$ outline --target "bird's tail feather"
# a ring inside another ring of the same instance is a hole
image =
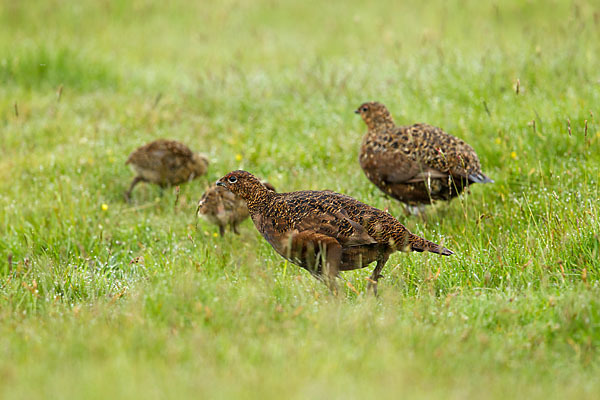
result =
[[[484,174],[480,172],[481,173],[472,174],[468,176],[469,181],[473,182],[474,183],[495,183],[492,179],[488,177]]]

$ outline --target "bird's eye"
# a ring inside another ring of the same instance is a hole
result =
[[[368,111],[368,107],[365,106],[361,108],[362,113],[363,112],[367,112]]]
[[[237,178],[235,176],[231,176],[228,178],[228,182],[231,183],[232,183],[232,184],[237,182]]]

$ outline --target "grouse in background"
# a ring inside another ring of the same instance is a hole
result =
[[[185,145],[179,142],[172,140],[159,139],[142,146],[132,152],[125,163],[130,165],[137,174],[125,194],[126,199],[129,200],[133,189],[140,182],[147,182],[156,184],[163,188],[173,185],[178,185],[193,180],[206,173],[208,166],[208,161],[204,156],[194,153]]]
[[[361,105],[355,112],[361,116],[369,129],[363,139],[360,152],[360,164],[367,177],[381,190],[392,197],[406,204],[409,212],[417,214],[424,210],[424,206],[436,200],[448,200],[459,195],[466,187],[473,183],[489,183],[494,182],[482,172],[479,159],[472,147],[462,140],[451,135],[436,127],[425,124],[416,124],[408,126],[396,126],[388,110],[383,104],[376,102],[369,102]]]

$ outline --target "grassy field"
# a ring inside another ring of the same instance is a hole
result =
[[[600,394],[600,70],[600,5],[584,1],[433,1],[429,2],[309,1],[19,1],[1,0],[0,11],[0,398],[509,398],[598,398]],[[385,268],[378,299],[365,294],[368,269],[343,273],[343,293],[337,298],[304,271],[278,257],[247,220],[240,236],[216,237],[217,228],[194,218],[195,205],[207,184],[240,167],[272,182],[279,191],[331,188],[393,213],[414,232],[443,243],[457,254],[443,258],[433,254],[394,254]],[[367,127],[352,110],[368,99],[386,103],[398,123],[429,122],[467,140],[476,150],[493,185],[475,185],[468,196],[430,208],[426,219],[405,216],[401,204],[384,197],[362,174],[357,160],[360,141]],[[123,162],[135,147],[159,137],[178,139],[211,158],[208,175],[183,187],[177,206],[174,191],[139,185],[129,205],[121,198],[133,175]]]

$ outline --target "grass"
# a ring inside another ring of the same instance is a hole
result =
[[[393,2],[281,2],[232,0],[222,2],[94,1],[0,2],[0,224],[0,398],[277,398],[407,397],[416,398],[596,398],[600,392],[600,222],[600,96],[599,53],[600,17],[593,1],[518,2],[435,1],[424,4]],[[457,253],[448,259],[429,254],[395,254],[385,268],[378,299],[365,295],[367,269],[342,274],[354,286],[337,299],[307,273],[279,258],[247,221],[240,236],[214,237],[218,229],[194,218],[195,205],[207,184],[238,167],[270,180],[279,190],[330,189],[343,192],[394,214],[414,232],[443,243]],[[468,196],[430,208],[426,220],[404,216],[400,204],[385,197],[365,179],[356,159],[365,126],[352,111],[367,99],[385,102],[399,123],[428,121],[468,141],[477,151],[494,185],[475,185]],[[174,192],[140,185],[129,205],[121,198],[133,175],[123,163],[132,149],[159,136],[182,140],[212,160],[208,176],[182,187],[177,207]]]

